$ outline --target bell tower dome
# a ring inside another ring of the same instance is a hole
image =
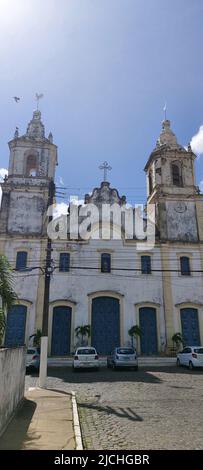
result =
[[[147,195],[148,203],[154,203],[156,207],[156,216],[159,233],[161,239],[166,240],[198,241],[198,226],[196,218],[196,203],[200,197],[200,192],[195,182],[195,177],[194,162],[196,157],[189,144],[187,149],[178,143],[176,136],[171,129],[169,120],[165,119],[162,124],[162,129],[154,149],[148,159],[145,169],[147,180]]]
[[[57,164],[57,148],[53,141],[53,137],[51,133],[46,138],[44,125],[41,120],[41,112],[37,110],[33,112],[33,116],[27,127],[26,133],[22,135],[19,134],[19,128],[15,130],[14,137],[9,143],[10,156],[9,161],[8,176],[2,185],[2,201],[0,215],[0,231],[3,232],[21,234],[41,234],[43,231],[43,225],[48,197],[49,182],[54,180],[55,172],[55,168]]]

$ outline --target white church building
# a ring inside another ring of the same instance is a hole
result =
[[[114,346],[130,345],[129,329],[134,325],[140,325],[141,335],[137,343],[138,353],[145,355],[154,355],[171,350],[173,333],[181,332],[185,344],[203,345],[203,197],[195,183],[194,156],[190,146],[186,149],[180,145],[171,129],[169,120],[164,120],[159,138],[145,166],[147,182],[147,204],[154,204],[156,220],[155,244],[151,250],[146,250],[145,240],[139,240],[139,251],[136,237],[115,239],[111,238],[71,238],[68,230],[67,237],[54,239],[52,245],[53,273],[51,277],[49,307],[49,355],[65,356],[72,352],[77,342],[75,327],[83,325],[91,325],[91,335],[88,340],[102,356],[110,353]],[[14,271],[15,287],[19,300],[7,314],[7,323],[4,342],[8,346],[28,344],[30,336],[42,327],[46,252],[47,244],[47,207],[50,182],[54,181],[57,162],[57,149],[51,133],[46,137],[40,111],[35,111],[24,135],[20,136],[17,128],[13,139],[9,143],[10,153],[8,175],[2,184],[2,199],[0,213],[0,252],[6,255]],[[93,204],[100,209],[105,204],[124,206],[127,201],[104,179],[100,186],[85,196],[85,204]]]

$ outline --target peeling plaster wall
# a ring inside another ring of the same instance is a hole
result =
[[[27,193],[16,191],[11,193],[9,214],[8,225],[8,231],[22,234],[27,233],[41,233],[42,229],[42,219],[44,211],[44,199],[40,194],[36,193],[36,195],[32,194],[28,192]]]
[[[168,238],[169,240],[192,241],[190,242],[198,241],[195,204],[194,202],[188,202],[186,203],[182,201],[181,206],[177,200],[176,202],[170,201],[166,201],[167,222]]]

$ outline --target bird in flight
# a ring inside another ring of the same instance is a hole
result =
[[[20,98],[16,96],[13,97],[13,98],[17,104],[20,100]]]

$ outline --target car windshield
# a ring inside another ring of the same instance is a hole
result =
[[[198,354],[203,354],[203,348],[198,348],[194,349],[194,352]]]
[[[131,348],[118,348],[117,350],[117,354],[121,354],[128,355],[135,354],[135,351]]]
[[[81,349],[77,351],[77,355],[89,355],[96,354],[96,353],[95,349],[87,348],[85,349]]]

